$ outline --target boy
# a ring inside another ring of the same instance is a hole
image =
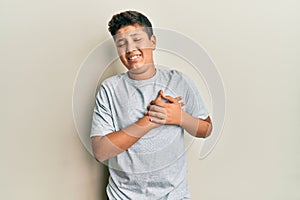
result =
[[[94,156],[100,162],[104,161],[108,164],[110,174],[107,192],[109,199],[117,199],[124,200],[131,199],[135,200],[150,199],[169,199],[173,200],[190,199],[188,188],[187,168],[184,145],[184,130],[196,137],[206,138],[211,132],[211,121],[198,92],[193,83],[183,74],[175,70],[160,70],[155,67],[153,53],[156,47],[156,38],[153,34],[152,26],[149,20],[141,13],[134,11],[126,11],[113,16],[109,23],[109,30],[114,39],[120,60],[129,71],[109,78],[102,83],[96,98],[96,105],[94,109],[91,136]]]

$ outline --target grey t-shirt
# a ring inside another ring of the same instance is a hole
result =
[[[130,199],[136,200],[151,199],[168,199],[172,200],[189,199],[189,194],[187,180],[187,168],[185,155],[184,138],[184,131],[180,126],[170,125],[163,125],[150,131],[127,150],[116,156],[105,161],[109,167],[110,176],[107,191],[108,197],[111,199],[125,200]],[[180,72],[175,70],[166,70],[156,69],[156,73],[152,78],[145,80],[134,80],[129,78],[128,73],[124,73],[108,78],[102,83],[96,98],[96,104],[94,109],[91,133],[91,137],[96,136],[104,136],[109,133],[120,130],[132,124],[142,118],[151,100],[155,99],[159,90],[163,90],[165,95],[169,95],[173,97],[183,96],[182,100],[186,104],[183,108],[186,112],[197,118],[204,119],[208,117],[208,113],[197,89],[190,79]]]

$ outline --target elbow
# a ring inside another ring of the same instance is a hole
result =
[[[97,138],[93,138],[93,151],[94,157],[98,162],[102,162],[107,160],[123,152],[125,150],[120,149],[119,147],[115,145],[106,137],[99,137]]]
[[[212,132],[212,124],[208,122],[206,124],[202,124],[201,128],[198,129],[198,133],[196,137],[201,138],[206,138],[210,136]]]
[[[107,158],[100,153],[93,152],[95,160],[98,162],[103,162],[108,159],[109,158]]]
[[[110,158],[110,155],[105,151],[106,150],[102,148],[101,145],[99,146],[93,146],[93,155],[96,161],[99,162],[103,162]]]
[[[98,146],[96,149],[94,145],[93,147],[93,153],[94,159],[98,162],[103,162],[110,158],[111,156],[105,151],[104,150],[104,149]]]
[[[213,127],[211,118],[208,116],[204,121],[206,122],[205,127],[205,133],[203,138],[206,138],[210,136],[212,132]]]
[[[209,116],[203,121],[207,123],[204,123],[204,127],[203,136],[202,138],[206,138],[210,136],[212,132],[213,126],[212,127],[212,122]]]
[[[212,124],[210,123],[208,123],[207,129],[205,134],[204,137],[205,138],[209,137],[211,135],[212,131]]]
[[[116,153],[114,152],[110,152],[110,151],[106,149],[106,150],[101,151],[97,152],[93,152],[95,160],[98,162],[103,162],[113,157],[114,157],[120,153],[121,152]]]
[[[107,155],[106,155],[104,150],[103,147],[104,146],[103,143],[103,137],[99,136],[95,137],[93,137],[92,140],[92,147],[93,155],[94,159],[98,162],[102,162],[108,159]]]

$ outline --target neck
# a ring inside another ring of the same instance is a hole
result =
[[[153,63],[149,65],[149,64],[143,66],[136,69],[132,69],[128,71],[128,74],[131,79],[136,80],[145,80],[150,78],[154,76],[156,72],[156,70],[154,65]]]

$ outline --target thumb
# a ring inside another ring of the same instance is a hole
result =
[[[163,92],[161,89],[158,93],[156,98],[149,103],[153,105],[154,104],[155,104],[156,101],[162,101],[163,96]]]
[[[163,97],[163,90],[159,90],[158,94],[156,98],[156,99],[161,100]]]

